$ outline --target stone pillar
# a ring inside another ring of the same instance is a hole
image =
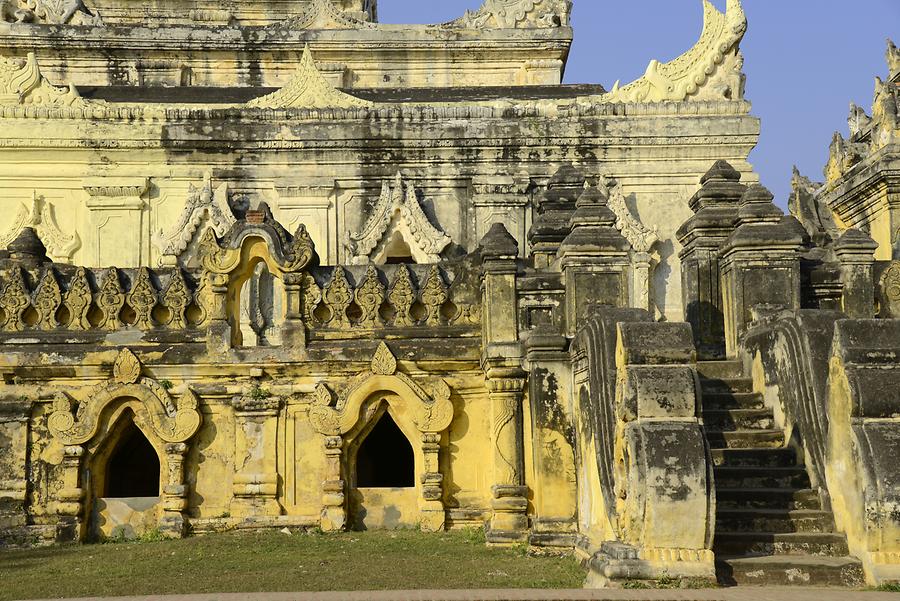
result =
[[[534,328],[524,342],[526,353],[526,367],[528,371],[528,402],[531,425],[530,433],[533,470],[528,475],[534,478],[532,503],[534,513],[529,541],[532,545],[574,548],[577,529],[577,497],[574,425],[572,418],[571,362],[568,352],[568,342],[558,329],[548,324]]]
[[[783,211],[772,203],[774,196],[760,184],[749,188],[742,197],[738,213],[737,228],[725,242],[720,252],[727,357],[737,358],[741,339],[752,319],[752,308],[761,305],[795,311],[800,309],[800,284],[799,251],[803,240],[802,227],[793,217],[785,217]]]
[[[701,359],[714,359],[724,357],[725,350],[724,308],[720,283],[719,249],[733,231],[735,219],[739,204],[746,187],[739,183],[741,176],[727,161],[719,160],[701,179],[701,189],[689,200],[689,206],[695,214],[677,230],[676,235],[682,247],[679,257],[681,262],[682,298],[686,321],[691,325],[698,354]]]
[[[280,397],[253,398],[246,396],[234,399],[236,423],[236,442],[235,447],[237,472],[234,478],[234,489],[233,514],[237,517],[277,516],[281,514],[281,507],[277,501],[278,487],[278,477],[276,460],[278,415],[281,403]]]
[[[522,406],[524,382],[524,372],[515,367],[489,368],[487,384],[490,394],[494,475],[492,490],[493,500],[492,504],[493,514],[487,536],[489,542],[495,544],[509,544],[525,541],[528,525],[527,514],[527,488],[524,484],[524,460],[522,430]]]
[[[81,472],[84,450],[81,445],[73,445],[65,447],[62,464],[63,474],[63,486],[56,495],[58,500],[55,505],[55,512],[58,516],[57,535],[57,542],[75,542],[81,540],[83,532],[83,507],[84,491],[81,487]]]
[[[17,399],[14,403],[0,403],[0,440],[4,441],[3,451],[0,455],[0,532],[12,532],[27,526],[26,501],[28,484],[27,461],[29,418],[31,410],[31,403]]]
[[[879,245],[861,230],[851,229],[846,231],[835,241],[833,248],[840,264],[841,281],[842,285],[841,308],[849,319],[869,319],[875,317],[875,286],[873,272],[874,254]]]
[[[535,209],[536,214],[528,235],[536,269],[542,269],[554,262],[560,245],[569,233],[569,221],[575,209],[576,200],[584,190],[585,176],[570,164],[565,164],[551,177],[546,191],[538,198]]]
[[[525,540],[527,525],[527,501],[523,478],[522,421],[521,405],[524,380],[521,365],[522,352],[518,337],[517,296],[518,244],[501,223],[493,225],[480,243],[483,260],[483,350],[482,363],[491,404],[494,481],[492,488],[494,513],[488,531],[488,541],[497,544],[507,544]]]
[[[566,296],[566,336],[574,336],[581,324],[596,304],[617,307],[628,306],[630,298],[628,274],[631,246],[615,226],[617,216],[608,206],[609,194],[607,190],[595,187],[583,189],[576,204],[576,210],[569,224],[570,232],[560,245],[558,253]]]
[[[232,326],[229,321],[228,306],[228,276],[224,274],[208,273],[210,290],[209,297],[207,336],[207,348],[211,355],[220,355],[226,353],[231,347]],[[236,304],[240,299],[235,299]]]
[[[188,505],[188,490],[184,477],[184,464],[189,445],[182,443],[170,443],[165,445],[166,460],[168,467],[167,481],[163,488],[163,496],[162,500],[163,514],[160,525],[160,530],[167,536],[174,538],[181,538],[185,533],[185,518],[184,514]]]
[[[439,454],[441,434],[425,431],[422,435],[422,446],[424,457],[424,471],[422,479],[423,498],[421,512],[421,524],[423,530],[434,532],[443,531],[445,524],[445,509],[442,501],[443,493],[442,485],[443,477],[439,470]]]
[[[282,325],[282,346],[293,355],[305,355],[306,343],[306,331],[303,316],[302,291],[304,279],[304,273],[290,273],[283,276],[285,298],[284,309],[284,321]]]
[[[326,473],[326,479],[323,483],[323,509],[320,527],[324,531],[341,531],[346,523],[345,488],[345,482],[342,478],[342,468],[343,438],[338,435],[325,437]]]

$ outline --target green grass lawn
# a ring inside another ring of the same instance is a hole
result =
[[[0,600],[34,598],[229,592],[270,592],[348,590],[491,588],[581,588],[585,573],[573,557],[533,557],[518,549],[486,548],[482,534],[471,531],[431,534],[414,531],[379,531],[326,534],[271,532],[209,535],[174,541],[98,544],[0,552]]]

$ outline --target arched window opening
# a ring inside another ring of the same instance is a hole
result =
[[[155,449],[135,424],[131,423],[123,433],[107,463],[105,498],[156,497],[160,496],[160,461]]]
[[[391,238],[385,247],[383,255],[385,264],[412,264],[416,263],[412,255],[412,251],[410,247],[406,242],[400,232],[394,232]]]
[[[412,447],[406,437],[388,413],[384,412],[379,420],[363,441],[357,453],[356,468],[356,480],[358,488],[408,488],[414,486],[414,456]]]

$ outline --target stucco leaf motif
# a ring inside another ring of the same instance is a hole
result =
[[[449,292],[438,267],[435,264],[431,269],[425,285],[421,294],[422,302],[426,309],[426,325],[435,326],[441,325],[441,312],[442,306],[446,303],[449,298]]]
[[[102,311],[103,315],[102,327],[108,330],[115,330],[122,324],[119,315],[125,301],[125,297],[120,284],[117,268],[107,268],[98,296],[97,301],[98,308]]]
[[[727,11],[723,14],[708,0],[704,0],[704,29],[698,42],[687,52],[670,62],[662,63],[655,60],[651,61],[643,77],[619,89],[617,82],[610,93],[602,97],[605,102],[649,102],[682,101],[697,96],[720,71],[731,70],[733,77],[731,83],[707,95],[711,98],[726,99],[738,99],[742,97],[742,59],[738,47],[747,29],[747,19],[740,0],[727,0]]]
[[[91,325],[88,319],[88,315],[92,301],[92,294],[90,286],[87,279],[86,271],[83,267],[79,267],[72,279],[65,297],[65,303],[69,311],[70,317],[68,325],[69,329],[82,331],[91,329]]]
[[[393,325],[396,327],[408,327],[416,324],[411,314],[411,308],[415,300],[415,292],[408,267],[405,265],[400,265],[397,270],[394,281],[389,294],[389,300],[394,309]]]
[[[360,326],[372,328],[383,326],[383,321],[379,313],[380,308],[384,300],[385,288],[380,279],[378,272],[371,264],[367,269],[365,280],[361,286],[356,290],[355,295],[356,301],[362,311],[362,316],[359,323]]]
[[[131,384],[135,383],[140,379],[142,367],[139,358],[129,349],[124,347],[120,352],[115,361],[113,367],[113,380],[118,383],[123,384]]]
[[[52,266],[46,270],[33,299],[33,305],[38,314],[38,324],[41,329],[48,330],[54,329],[58,324],[56,320],[56,314],[62,302],[62,294]]]
[[[63,392],[57,392],[52,401],[52,412],[48,419],[48,428],[53,432],[69,432],[74,428],[76,420],[72,413],[72,405],[71,400],[67,394]]]
[[[128,298],[129,303],[136,313],[136,317],[135,326],[141,329],[150,329],[153,325],[153,320],[152,313],[158,301],[157,292],[151,280],[149,270],[144,267],[139,269],[138,274]]]
[[[22,331],[25,327],[23,316],[30,303],[28,292],[20,267],[15,267],[11,271],[0,296],[0,303],[5,317],[2,323],[2,329],[9,331]]]
[[[353,298],[353,293],[343,268],[339,266],[336,268],[324,294],[325,300],[331,313],[330,324],[333,327],[350,327],[350,322],[347,315],[347,311]]]
[[[397,371],[397,362],[396,358],[389,348],[386,343],[382,341],[379,345],[371,361],[371,373],[378,375],[394,375]]]
[[[169,327],[173,329],[182,329],[186,327],[186,322],[185,313],[191,301],[191,295],[180,268],[176,267],[171,280],[164,293],[163,300],[170,313]]]
[[[253,108],[284,109],[291,108],[322,109],[329,108],[333,109],[338,108],[348,109],[357,108],[366,108],[374,106],[373,102],[366,101],[343,92],[333,87],[318,69],[308,45],[304,49],[299,66],[289,82],[281,89],[273,93],[250,101],[247,106]]]

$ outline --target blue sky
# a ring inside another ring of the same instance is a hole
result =
[[[764,184],[774,191],[779,204],[786,205],[792,167],[795,163],[803,173],[820,182],[833,131],[847,132],[846,121],[851,100],[869,111],[874,91],[874,76],[886,77],[885,49],[888,36],[900,45],[900,0],[743,0],[751,26],[742,45],[748,79],[746,96],[753,104],[753,114],[762,119],[762,133],[758,147],[750,157]],[[566,74],[566,83],[601,83],[609,89],[617,78],[624,84],[642,75],[650,59],[670,60],[694,44],[702,28],[702,0],[574,0],[575,39]],[[481,0],[378,0],[379,20],[385,23],[431,23],[449,20],[481,5]],[[723,10],[725,0],[713,0]]]

